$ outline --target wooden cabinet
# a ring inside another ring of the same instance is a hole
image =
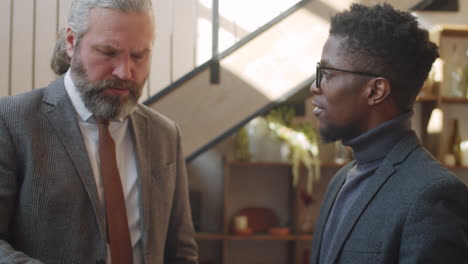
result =
[[[217,234],[200,232],[195,235],[202,251],[207,250],[214,250],[210,261],[201,263],[247,264],[268,263],[280,264],[293,263],[301,264],[309,262],[309,254],[312,238],[312,230],[303,231],[304,220],[311,223],[312,227],[318,215],[321,199],[331,176],[339,169],[340,165],[328,164],[322,165],[323,177],[317,184],[317,192],[312,196],[313,202],[306,206],[301,197],[301,192],[305,185],[306,168],[301,168],[301,174],[297,188],[292,186],[292,178],[291,167],[288,163],[266,162],[251,163],[247,162],[226,162],[224,166],[223,200],[223,210],[222,217],[223,222],[222,233]],[[275,235],[264,232],[243,235],[235,234],[233,227],[233,218],[240,209],[249,207],[266,208],[274,212],[278,219],[280,226],[289,228],[291,233],[284,235]]]
[[[431,31],[431,39],[439,45],[440,53],[440,63],[435,65],[433,69],[435,73],[428,85],[423,89],[418,98],[418,102],[420,111],[420,135],[424,145],[440,160],[444,162],[448,150],[449,138],[452,131],[452,120],[457,119],[460,124],[459,130],[462,140],[468,140],[468,119],[465,114],[468,113],[468,83],[463,83],[462,78],[468,78],[468,26],[462,25],[442,25],[434,27]],[[430,118],[435,108],[440,109],[443,118],[442,123],[442,128],[439,132],[429,133],[427,129]],[[460,89],[464,91],[464,95],[454,96],[449,96],[456,94],[449,91],[453,86],[451,78],[458,78],[461,83]],[[458,61],[458,69],[455,75],[451,66],[455,57]],[[466,163],[465,166],[450,167],[458,170],[467,168]]]
[[[468,99],[462,98],[457,98],[443,97],[439,99],[435,98],[425,98],[427,97],[418,99],[418,101],[420,112],[420,123],[421,139],[425,147],[432,152],[434,156],[444,163],[444,157],[448,150],[449,138],[452,131],[451,121],[455,119],[459,120],[460,125],[459,130],[462,140],[468,140],[468,119],[465,114],[468,113]],[[428,133],[427,128],[431,114],[437,106],[442,112],[442,130],[437,133]],[[445,165],[452,169],[461,169],[465,168],[468,169],[468,166],[455,166],[448,164]]]

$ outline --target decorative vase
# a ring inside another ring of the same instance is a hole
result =
[[[261,117],[255,118],[246,125],[248,140],[249,151],[251,156],[251,161],[265,161],[272,162],[283,161],[282,153],[283,143],[274,132],[269,129],[268,123],[265,119]]]

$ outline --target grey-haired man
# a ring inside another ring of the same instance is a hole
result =
[[[137,102],[148,75],[154,34],[151,0],[73,0],[65,40],[66,53],[71,59],[70,69],[47,87],[13,97],[0,99],[0,263],[152,263],[197,263],[197,255],[188,197],[188,185],[179,129],[171,120]],[[109,147],[101,145],[103,134],[108,135],[105,142],[114,142],[111,158],[103,149]],[[108,177],[108,167],[114,167],[118,172]],[[113,160],[113,165],[101,166],[104,161]]]

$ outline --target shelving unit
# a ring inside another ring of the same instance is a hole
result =
[[[225,241],[233,240],[255,240],[262,241],[269,240],[292,241],[309,241],[313,239],[312,235],[232,235],[216,234],[204,233],[200,232],[195,235],[196,240],[227,240]]]
[[[421,93],[422,95],[416,99],[421,104],[421,135],[423,144],[440,160],[443,161],[447,150],[447,143],[451,127],[449,122],[453,119],[458,119],[460,123],[459,131],[462,135],[462,139],[468,139],[468,134],[465,132],[468,127],[468,121],[464,114],[468,109],[468,94],[465,94],[465,97],[445,97],[443,90],[448,88],[446,87],[447,80],[442,80],[442,82],[435,86],[435,89],[430,87]],[[452,56],[452,51],[451,47],[455,44],[464,48],[468,53],[468,26],[460,25],[441,25],[431,29],[431,39],[439,46],[441,59],[446,65],[445,61]],[[429,135],[426,130],[432,110],[437,107],[443,111],[443,129],[441,133],[433,135]],[[459,172],[468,168],[461,166],[450,167],[454,172]],[[441,70],[440,76],[448,76],[447,70],[445,66],[438,69]]]
[[[301,232],[298,218],[305,212],[301,212],[304,208],[300,198],[298,189],[302,188],[306,168],[301,168],[301,177],[298,187],[292,187],[292,180],[291,165],[283,162],[247,162],[231,161],[224,164],[223,200],[223,224],[222,233],[210,233],[198,232],[195,237],[199,243],[214,242],[218,243],[220,252],[220,259],[205,263],[221,263],[226,264],[247,263],[272,263],[265,259],[264,252],[269,252],[270,257],[275,259],[276,263],[307,263],[308,251],[313,237],[311,231],[306,233]],[[232,219],[236,211],[247,206],[262,207],[269,208],[277,214],[282,223],[286,222],[291,231],[289,235],[274,235],[262,233],[247,235],[237,235],[232,232]],[[320,165],[323,171],[332,169],[333,173],[328,173],[331,177],[342,165],[330,163]],[[311,209],[318,213],[320,202],[316,201]],[[326,186],[329,177],[324,176],[322,185]],[[245,247],[251,250],[246,253]],[[242,184],[248,185],[245,189]],[[318,197],[324,194],[317,194]],[[238,195],[241,190],[242,195]],[[260,255],[256,254],[257,250]]]

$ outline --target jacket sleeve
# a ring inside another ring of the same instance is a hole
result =
[[[3,112],[0,107],[0,190],[0,263],[20,263],[37,264],[42,262],[31,258],[22,252],[15,250],[13,245],[10,244],[12,239],[12,226],[16,208],[15,207],[17,203],[16,201],[18,194],[18,186],[19,178],[16,161],[16,153],[11,132],[9,131],[3,116]]]
[[[468,189],[463,183],[453,180],[441,180],[420,192],[413,201],[405,222],[401,240],[399,262],[400,264],[421,263],[427,264],[436,263],[468,263]]]
[[[171,212],[170,220],[165,249],[165,263],[172,264],[193,264],[198,263],[197,245],[194,239],[194,232],[189,201],[188,182],[184,155],[182,150],[180,133],[177,127],[177,148],[176,171],[176,180]]]

